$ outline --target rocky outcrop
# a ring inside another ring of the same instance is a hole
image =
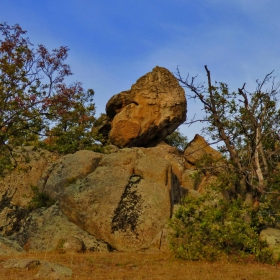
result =
[[[67,267],[60,264],[50,262],[42,261],[39,263],[41,264],[40,269],[36,275],[34,276],[38,279],[62,279],[67,278],[72,276],[73,272],[70,268]]]
[[[58,156],[45,150],[36,148],[32,146],[28,146],[21,148],[17,147],[14,151],[14,156],[17,161],[17,165],[16,169],[9,173],[4,178],[0,180],[0,210],[1,208],[1,201],[5,201],[9,200],[10,205],[16,205],[21,207],[25,207],[29,202],[33,194],[31,187],[31,185],[36,186],[38,182],[45,170],[48,165],[54,162],[58,159]]]
[[[21,228],[16,232],[9,236],[9,238],[15,241],[27,251],[40,252],[44,251],[45,252],[56,250],[63,252],[74,252],[95,251],[109,251],[111,250],[110,246],[101,240],[98,240],[93,236],[68,220],[68,219],[61,211],[57,203],[48,208],[40,208],[33,211],[23,220]]]
[[[148,149],[142,148],[134,148],[130,149],[123,149],[116,153],[104,155],[94,170],[86,176],[73,182],[63,189],[59,189],[61,195],[57,196],[48,181],[56,182],[57,186],[63,184],[65,177],[60,175],[69,168],[66,164],[62,165],[60,160],[50,175],[45,187],[46,192],[58,199],[60,207],[64,215],[77,226],[110,245],[114,249],[121,251],[134,251],[147,249],[161,243],[155,240],[162,237],[161,233],[171,216],[173,205],[180,202],[181,192],[179,181],[172,171],[170,163],[163,158],[159,158],[152,148]],[[92,158],[99,158],[100,154],[87,151],[92,154]],[[69,155],[69,163],[74,161],[76,155]]]
[[[96,157],[92,158],[92,152],[86,151],[81,151],[74,154],[73,161],[68,161],[68,156],[58,159],[57,155],[50,152],[32,147],[24,147],[24,149],[16,148],[17,155],[18,167],[4,178],[0,182],[0,254],[6,254],[19,253],[25,250],[40,251],[49,251],[60,249],[66,251],[109,251],[110,247],[105,242],[98,240],[72,223],[62,214],[60,209],[57,204],[45,209],[45,207],[31,211],[29,204],[35,195],[30,186],[38,186],[39,192],[48,195],[44,190],[46,183],[48,191],[55,201],[61,192],[72,182],[79,178],[83,178],[93,170],[100,159],[101,155],[93,153]],[[48,181],[50,173],[56,174],[60,184],[57,185],[53,177]],[[69,167],[64,169],[63,166]],[[58,173],[55,172],[59,169]]]
[[[223,164],[222,154],[214,149],[207,143],[203,137],[198,134],[196,134],[193,140],[186,147],[183,155],[186,162],[186,168],[182,175],[183,186],[196,191],[203,192],[208,185],[212,183],[216,180],[219,173]],[[208,167],[204,169],[202,168],[205,163]],[[227,197],[226,192],[223,196]],[[196,168],[200,165],[200,169]]]
[[[186,157],[187,162],[193,165],[195,165],[206,156],[210,157],[214,160],[218,160],[222,158],[222,154],[217,151],[211,147],[210,146],[205,140],[203,137],[198,134],[196,134],[193,140],[189,143],[185,149],[184,154],[185,159]]]
[[[41,264],[40,260],[36,259],[28,259],[30,258],[24,259],[20,259],[16,258],[18,259],[10,259],[2,263],[2,267],[6,269],[13,268],[17,268],[29,270],[38,266]]]
[[[130,90],[122,92],[112,97],[108,102],[106,106],[106,112],[109,118],[112,119],[111,130],[109,134],[109,138],[112,144],[121,147],[132,147],[147,146],[153,140],[163,139],[170,134],[181,124],[186,120],[186,100],[183,88],[179,84],[176,78],[167,69],[156,66],[153,70],[142,77],[133,85]]]
[[[85,150],[81,150],[73,154],[66,155],[47,168],[42,177],[38,183],[40,190],[49,195],[52,199],[57,200],[58,196],[63,193],[64,189],[72,183],[79,179],[85,178],[89,174],[97,167],[102,157],[102,154],[96,153],[89,151]]]
[[[25,218],[28,215],[29,211],[27,207],[34,194],[31,187],[33,186],[37,186],[38,182],[48,165],[49,165],[57,160],[58,156],[45,150],[35,148],[31,146],[21,148],[16,148],[14,151],[14,155],[17,161],[17,167],[3,178],[0,181],[0,235],[9,236],[20,229]]]
[[[167,231],[166,226],[171,215],[175,204],[179,203],[182,196],[182,192],[178,178],[182,167],[179,162],[179,154],[175,155],[177,150],[167,145],[163,145],[156,148],[131,148],[119,149],[112,145],[107,148],[107,154],[102,154],[89,151],[81,151],[61,157],[55,161],[51,160],[45,163],[40,172],[41,178],[33,184],[38,186],[38,190],[51,200],[57,201],[53,206],[30,210],[27,206],[32,197],[27,198],[24,205],[17,205],[12,203],[12,196],[8,196],[2,193],[3,218],[0,222],[3,237],[7,242],[2,242],[3,252],[9,252],[6,244],[10,244],[11,251],[50,251],[57,250],[78,252],[89,251],[108,251],[115,250],[124,251],[153,250],[168,250]],[[29,168],[26,172],[27,176],[33,168]],[[30,156],[34,154],[30,148]],[[29,162],[33,162],[32,156]],[[29,184],[26,188],[30,188]]]
[[[1,209],[0,229],[3,237],[0,241],[0,246],[3,254],[18,253],[24,251],[50,251],[57,250],[65,252],[104,251],[111,251],[168,250],[168,221],[176,207],[187,193],[197,195],[203,190],[203,186],[213,177],[211,173],[200,173],[201,181],[197,183],[197,174],[196,165],[205,155],[211,157],[215,160],[220,158],[220,154],[211,148],[201,136],[197,135],[183,153],[163,142],[154,147],[146,148],[142,147],[126,148],[120,149],[113,145],[108,145],[102,154],[91,151],[81,151],[58,158],[53,154],[40,150],[36,151],[31,147],[25,152],[29,159],[28,165],[23,165],[12,173],[2,181],[3,187],[0,193],[1,197],[0,205]],[[30,184],[37,185],[39,193],[56,202],[54,205],[33,210],[27,207],[32,197]],[[18,175],[22,180],[15,180]],[[18,188],[21,193],[17,194]]]

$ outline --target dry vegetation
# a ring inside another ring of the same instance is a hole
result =
[[[61,254],[57,253],[39,254],[29,253],[25,255],[19,255],[14,258],[36,258],[65,265],[73,270],[73,275],[71,279],[77,279],[81,280],[86,279],[174,279],[203,280],[222,279],[233,280],[261,280],[273,280],[280,279],[280,265],[273,266],[250,262],[242,263],[216,262],[191,262],[175,259],[172,255],[168,254],[127,253],[89,253],[81,254],[71,253]],[[0,264],[0,279],[10,280],[19,279],[35,279],[34,276],[37,272],[39,268],[34,268],[30,270],[16,269],[4,269]],[[0,262],[2,262],[13,257],[0,256]]]

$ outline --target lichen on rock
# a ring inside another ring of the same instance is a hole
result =
[[[112,220],[112,224],[111,229],[112,233],[119,230],[124,231],[129,230],[135,233],[136,237],[138,235],[137,230],[137,224],[140,214],[141,216],[142,205],[143,201],[141,195],[137,193],[137,186],[141,179],[142,178],[138,175],[133,174],[130,178],[129,183],[126,187],[123,194],[122,193],[121,199],[117,207],[114,212],[114,216]]]

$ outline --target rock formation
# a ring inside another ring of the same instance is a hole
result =
[[[56,155],[44,150],[36,149],[31,146],[27,146],[27,147],[15,149],[15,156],[18,162],[18,166],[12,173],[8,174],[0,180],[0,234],[7,236],[9,236],[16,231],[22,226],[22,222],[27,215],[29,211],[27,207],[34,194],[32,190],[31,186],[36,186],[46,167],[53,162],[57,160],[57,155]]]
[[[73,223],[61,212],[58,203],[48,208],[43,207],[32,211],[26,218],[21,221],[22,225],[20,229],[12,233],[8,238],[18,242],[18,244],[27,251],[34,251],[45,252],[57,250],[61,252],[65,252],[69,251],[73,252],[96,251],[109,251],[112,249],[108,244],[101,240],[97,240],[96,238]]]
[[[59,160],[47,179],[43,190],[53,198],[58,199],[60,207],[64,215],[77,226],[107,243],[116,250],[123,251],[134,251],[146,249],[153,247],[153,243],[157,243],[156,239],[160,234],[171,216],[174,204],[179,203],[181,197],[181,193],[179,181],[172,171],[171,163],[154,153],[154,149],[134,148],[132,149],[123,149],[116,153],[103,155],[89,151],[84,151],[84,158],[92,158],[92,171],[88,174],[82,172],[83,168],[76,169],[72,181],[66,186],[67,178],[73,175],[73,163],[78,158],[77,154],[67,155],[67,159],[63,158]],[[60,190],[60,196],[54,190],[54,181],[56,186],[65,186],[56,188]]]
[[[213,160],[217,160],[221,158],[222,154],[214,149],[207,143],[203,137],[198,134],[196,134],[193,140],[189,143],[184,152],[184,155],[189,163],[193,165],[194,165],[198,162],[205,156],[212,157]]]
[[[182,186],[188,189],[196,190],[202,193],[207,185],[208,185],[216,179],[219,172],[222,159],[222,154],[214,149],[207,143],[203,137],[198,134],[196,134],[193,140],[189,143],[185,149],[184,154],[184,159],[186,160],[185,169],[182,175]],[[196,166],[203,164],[203,160],[209,163],[210,159],[212,162],[212,169],[205,169],[203,173],[202,172],[198,172]],[[227,197],[226,193],[222,196]]]
[[[142,77],[133,85],[130,90],[124,91],[112,97],[108,102],[106,106],[106,112],[109,118],[112,119],[111,130],[109,134],[109,138],[112,144],[121,147],[132,147],[147,146],[153,140],[161,140],[173,132],[181,124],[186,120],[186,100],[184,90],[179,84],[177,80],[167,69],[156,66],[153,70]]]
[[[156,67],[152,71],[143,76],[128,90],[112,97],[108,102],[106,108],[107,115],[103,115],[96,123],[93,133],[102,134],[105,139],[109,130],[109,137],[112,144],[105,147],[103,154],[90,151],[80,151],[60,157],[52,153],[31,147],[25,147],[25,152],[18,149],[19,159],[23,159],[17,168],[0,182],[0,250],[7,254],[10,252],[19,253],[23,251],[45,251],[58,250],[79,252],[88,251],[111,251],[168,250],[168,222],[183,196],[191,191],[196,195],[203,190],[202,184],[198,188],[191,175],[197,171],[195,165],[206,155],[218,159],[221,155],[210,147],[201,136],[197,135],[185,150],[183,154],[161,140],[174,131],[186,119],[186,101],[184,92],[173,75],[166,68]],[[53,204],[37,205],[35,209],[30,207],[30,201],[39,194]],[[203,174],[204,182],[208,180],[207,174]],[[35,186],[38,193],[33,192],[31,186]]]
[[[112,145],[107,146],[104,154],[88,151],[81,151],[58,158],[51,153],[29,147],[25,153],[29,159],[29,163],[23,163],[1,182],[0,201],[1,212],[0,227],[2,238],[0,242],[3,254],[19,253],[25,250],[38,251],[49,251],[56,250],[81,252],[85,250],[94,251],[111,251],[168,250],[168,221],[184,194],[192,192],[197,195],[196,190],[203,191],[202,183],[197,188],[191,174],[196,172],[195,163],[204,155],[210,155],[216,158],[221,155],[208,147],[204,139],[197,134],[183,153],[163,142],[152,148],[137,147],[120,149]],[[53,206],[31,210],[27,206],[33,195],[29,184],[36,185],[39,191],[56,202]],[[207,182],[207,174],[202,174],[204,183]]]

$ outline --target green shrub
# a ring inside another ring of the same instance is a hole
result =
[[[12,163],[10,153],[4,149],[1,149],[0,152],[0,177],[4,177],[8,171],[11,171],[14,167],[14,165]]]
[[[207,194],[198,198],[186,197],[182,205],[176,213],[170,224],[173,229],[173,233],[170,240],[172,248],[176,256],[182,258],[190,260],[217,260],[223,257],[227,256],[234,260],[253,255],[258,261],[272,263],[272,254],[268,249],[266,243],[260,241],[257,229],[251,225],[251,218],[249,214],[253,211],[242,204],[242,200],[235,200],[228,203],[218,198],[213,194]]]
[[[67,241],[66,239],[62,238],[61,239],[60,238],[56,247],[56,250],[61,254],[63,254],[67,252],[63,249],[64,245]]]
[[[50,196],[43,192],[40,192],[38,187],[36,186],[31,185],[31,188],[33,192],[33,196],[31,200],[28,205],[28,208],[31,210],[37,209],[43,207],[49,207],[55,203],[55,201],[49,197]]]
[[[203,177],[203,173],[199,170],[198,171],[194,171],[194,172],[190,174],[190,178],[193,179],[194,189],[197,190],[201,182]]]
[[[164,141],[168,144],[177,148],[178,150],[183,152],[186,147],[188,143],[188,141],[187,137],[182,134],[179,130],[180,129],[177,129],[171,134],[166,137]]]

